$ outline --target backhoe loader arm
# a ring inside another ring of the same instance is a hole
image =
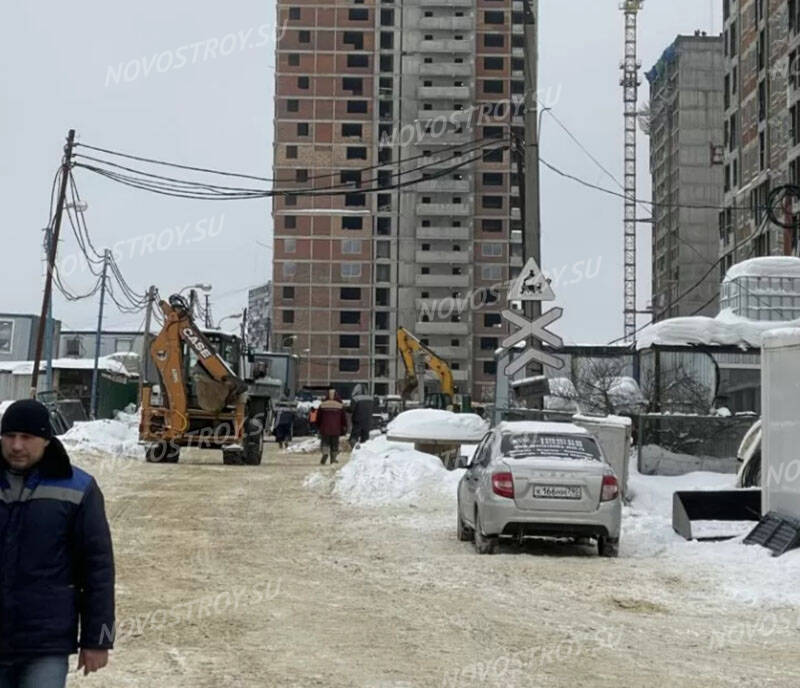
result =
[[[448,364],[410,332],[403,327],[397,329],[397,341],[398,351],[401,355],[405,365],[406,373],[405,383],[401,395],[406,399],[419,383],[415,370],[413,353],[418,351],[423,354],[426,365],[437,374],[440,380],[442,393],[452,398],[454,393],[454,388],[452,372]]]
[[[209,341],[193,322],[186,302],[180,296],[171,296],[169,302],[162,300],[159,304],[165,319],[162,329],[151,345],[151,355],[165,387],[164,392],[173,417],[185,417],[188,402],[187,382],[185,378],[182,342],[186,342],[196,354],[199,365],[208,376],[222,386],[224,395],[223,402],[238,396],[248,389],[246,383],[234,373],[226,361],[222,359]]]

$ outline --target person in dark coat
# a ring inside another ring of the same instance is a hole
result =
[[[349,441],[352,448],[359,442],[364,442],[368,440],[371,427],[374,404],[373,397],[365,393],[362,386],[359,384],[354,387],[351,399],[351,429]]]
[[[321,441],[322,458],[320,463],[324,465],[329,455],[331,464],[338,463],[336,457],[339,450],[339,438],[347,433],[347,417],[341,399],[334,389],[329,389],[328,398],[321,402],[317,412],[317,426],[319,430]]]
[[[0,688],[64,688],[70,654],[78,653],[78,668],[88,674],[106,666],[115,635],[114,590],[114,564],[111,537],[100,489],[92,476],[71,465],[65,448],[53,434],[48,409],[36,400],[21,400],[10,405],[0,420],[0,600]]]
[[[281,400],[276,409],[274,422],[272,432],[280,448],[286,448],[291,440],[293,433],[293,427],[295,419],[295,412],[287,400]]]

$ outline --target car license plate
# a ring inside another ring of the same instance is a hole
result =
[[[534,498],[540,498],[563,499],[581,499],[582,495],[582,490],[580,486],[565,486],[543,485],[534,485]]]

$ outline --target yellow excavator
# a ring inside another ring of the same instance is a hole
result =
[[[159,304],[164,320],[162,329],[150,344],[150,353],[160,381],[157,392],[151,382],[142,386],[140,439],[146,446],[147,462],[176,463],[179,459],[180,447],[221,448],[225,465],[244,464],[255,465],[261,462],[263,443],[263,429],[267,419],[265,400],[248,396],[248,384],[238,373],[242,359],[241,340],[237,337],[219,332],[203,332],[194,323],[190,306],[182,296],[174,295]]]
[[[456,399],[452,372],[450,366],[430,348],[421,342],[418,338],[405,328],[400,327],[397,331],[397,345],[398,351],[404,363],[406,374],[401,392],[401,397],[404,403],[418,387],[420,383],[415,366],[415,357],[421,358],[425,364],[429,368],[439,377],[441,389],[439,393],[425,394],[425,404],[426,408],[432,408],[453,410]],[[462,395],[460,401],[461,408],[455,410],[469,411],[471,404],[467,395]]]

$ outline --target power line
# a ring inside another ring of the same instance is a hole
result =
[[[135,155],[82,143],[76,143],[75,146],[84,148],[108,154],[148,163],[192,171],[219,175],[223,176],[267,182],[294,182],[297,180],[289,179],[282,180],[277,178],[271,178],[210,168],[188,165]],[[374,165],[351,170],[364,172],[376,169],[385,165],[394,165],[412,161],[427,157],[425,153],[386,163],[382,162]],[[309,177],[312,180],[335,177],[340,173],[336,172]],[[450,149],[456,149],[464,145],[459,143],[443,146],[439,152]]]

